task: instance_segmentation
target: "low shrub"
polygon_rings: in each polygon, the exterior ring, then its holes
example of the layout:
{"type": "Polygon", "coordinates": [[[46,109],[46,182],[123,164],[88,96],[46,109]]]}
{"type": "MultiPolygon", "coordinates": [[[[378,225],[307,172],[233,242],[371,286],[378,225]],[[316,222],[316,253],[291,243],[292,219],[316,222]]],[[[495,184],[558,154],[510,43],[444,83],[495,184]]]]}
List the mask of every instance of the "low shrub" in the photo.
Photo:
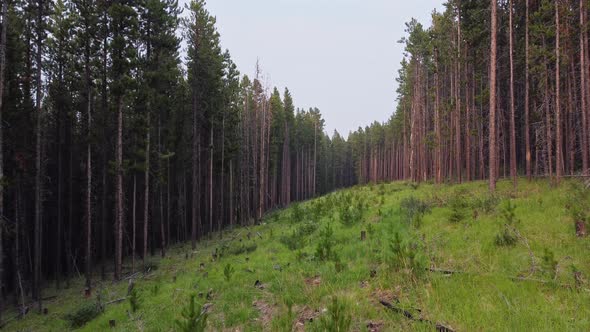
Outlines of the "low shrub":
{"type": "Polygon", "coordinates": [[[303,221],[305,218],[306,211],[305,210],[301,205],[300,203],[294,203],[291,209],[291,217],[290,219],[292,223],[297,223],[303,221]]]}
{"type": "Polygon", "coordinates": [[[387,260],[390,266],[391,267],[396,270],[403,269],[410,269],[413,275],[418,276],[422,276],[427,266],[426,258],[421,252],[420,247],[417,242],[404,240],[399,232],[395,232],[393,239],[391,239],[389,246],[391,256],[387,260]]]}
{"type": "Polygon", "coordinates": [[[315,232],[318,228],[318,224],[313,222],[308,221],[300,224],[295,228],[292,232],[282,236],[279,240],[284,245],[291,250],[295,250],[303,248],[305,246],[307,237],[315,232]]]}
{"type": "Polygon", "coordinates": [[[232,276],[235,271],[231,264],[229,263],[225,265],[224,270],[224,277],[227,282],[229,282],[230,281],[232,276]]]}
{"type": "Polygon", "coordinates": [[[253,252],[257,249],[257,244],[254,242],[249,242],[245,243],[243,242],[239,242],[241,243],[236,243],[231,245],[224,250],[223,252],[228,254],[230,255],[234,255],[247,254],[253,252]]]}
{"type": "Polygon", "coordinates": [[[316,258],[322,261],[334,260],[338,258],[334,250],[335,244],[334,233],[331,224],[328,223],[324,228],[320,230],[319,241],[316,248],[316,258]]]}
{"type": "Polygon", "coordinates": [[[142,300],[136,288],[133,288],[129,294],[128,299],[131,311],[131,312],[135,313],[141,306],[142,300]]]}
{"type": "Polygon", "coordinates": [[[195,295],[191,295],[189,302],[181,311],[181,318],[175,321],[177,327],[179,331],[186,332],[204,332],[206,329],[208,316],[205,310],[203,310],[203,307],[195,303],[195,295]]]}
{"type": "Polygon", "coordinates": [[[515,213],[516,205],[512,204],[512,202],[508,200],[505,204],[502,210],[502,223],[500,231],[495,238],[495,244],[498,246],[511,246],[515,245],[518,241],[519,236],[518,231],[516,227],[519,221],[515,213]]]}
{"type": "Polygon", "coordinates": [[[71,328],[78,328],[83,326],[97,317],[102,313],[102,311],[97,304],[91,302],[87,302],[78,306],[71,311],[64,315],[64,320],[68,322],[68,323],[71,328]]]}
{"type": "Polygon", "coordinates": [[[344,302],[339,300],[337,297],[333,297],[331,303],[328,307],[327,313],[323,315],[319,323],[319,327],[321,331],[332,332],[338,332],[349,331],[351,327],[352,320],[352,316],[348,311],[344,302]]]}
{"type": "Polygon", "coordinates": [[[423,218],[426,214],[430,213],[431,209],[430,204],[427,202],[412,196],[407,198],[402,199],[400,203],[400,212],[402,220],[406,223],[418,227],[420,226],[423,218]]]}
{"type": "Polygon", "coordinates": [[[556,279],[557,273],[558,262],[555,258],[554,253],[550,250],[546,248],[544,248],[543,263],[542,261],[543,270],[548,273],[552,280],[556,279]]]}

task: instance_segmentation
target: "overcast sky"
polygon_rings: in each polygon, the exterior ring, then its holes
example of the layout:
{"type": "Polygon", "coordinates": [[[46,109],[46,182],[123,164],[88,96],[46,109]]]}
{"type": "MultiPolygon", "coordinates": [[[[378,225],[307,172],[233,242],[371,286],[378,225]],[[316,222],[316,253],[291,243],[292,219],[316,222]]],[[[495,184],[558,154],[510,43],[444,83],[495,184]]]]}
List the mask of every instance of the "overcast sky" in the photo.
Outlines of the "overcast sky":
{"type": "MultiPolygon", "coordinates": [[[[374,121],[386,121],[395,109],[395,80],[403,54],[403,46],[396,42],[404,35],[405,23],[413,17],[425,24],[429,24],[432,9],[442,10],[442,0],[208,0],[207,7],[211,14],[217,17],[217,28],[221,35],[222,47],[229,49],[241,73],[252,76],[258,58],[268,82],[282,91],[286,85],[290,90],[298,108],[318,107],[326,120],[326,131],[331,135],[334,129],[346,136],[349,132],[374,121]]],[[[183,4],[189,0],[180,0],[183,4]]]]}

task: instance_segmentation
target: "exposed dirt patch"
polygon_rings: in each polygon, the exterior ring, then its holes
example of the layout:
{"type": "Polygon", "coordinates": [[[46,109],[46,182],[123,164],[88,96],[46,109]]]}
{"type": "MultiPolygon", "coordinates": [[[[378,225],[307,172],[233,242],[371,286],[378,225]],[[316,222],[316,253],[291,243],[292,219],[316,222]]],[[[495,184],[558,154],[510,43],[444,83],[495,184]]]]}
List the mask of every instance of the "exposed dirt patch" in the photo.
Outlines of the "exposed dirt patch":
{"type": "Polygon", "coordinates": [[[260,311],[260,319],[262,323],[263,328],[265,331],[270,329],[270,323],[272,320],[275,310],[274,306],[273,306],[262,300],[257,300],[253,302],[253,306],[260,311]]]}
{"type": "Polygon", "coordinates": [[[401,289],[398,285],[395,290],[387,289],[377,289],[372,292],[371,297],[373,302],[379,305],[381,300],[382,301],[388,302],[390,303],[394,303],[398,302],[401,294],[401,289]]]}
{"type": "Polygon", "coordinates": [[[321,276],[317,275],[316,276],[308,278],[305,278],[305,283],[310,286],[319,286],[321,283],[321,276]]]}
{"type": "Polygon", "coordinates": [[[311,308],[307,306],[304,306],[298,313],[297,318],[294,323],[293,330],[297,332],[305,331],[305,325],[307,322],[311,322],[315,319],[321,314],[319,310],[316,310],[311,308]]]}
{"type": "Polygon", "coordinates": [[[268,288],[268,284],[260,282],[261,281],[257,280],[256,281],[254,285],[256,289],[257,288],[261,290],[266,290],[264,289],[268,288]]]}
{"type": "Polygon", "coordinates": [[[370,321],[366,323],[367,331],[372,332],[378,332],[383,331],[383,322],[379,321],[370,321]]]}
{"type": "Polygon", "coordinates": [[[372,223],[377,223],[381,222],[382,218],[383,217],[378,216],[374,216],[372,217],[371,217],[369,221],[372,223]]]}

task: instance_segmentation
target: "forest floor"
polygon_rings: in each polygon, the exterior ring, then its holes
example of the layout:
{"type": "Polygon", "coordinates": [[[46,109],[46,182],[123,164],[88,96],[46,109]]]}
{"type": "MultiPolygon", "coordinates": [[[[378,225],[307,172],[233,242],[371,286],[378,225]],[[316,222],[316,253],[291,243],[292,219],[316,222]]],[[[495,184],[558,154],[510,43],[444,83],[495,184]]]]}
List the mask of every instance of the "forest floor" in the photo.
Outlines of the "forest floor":
{"type": "Polygon", "coordinates": [[[91,299],[82,296],[83,280],[79,279],[66,290],[45,289],[44,296],[57,295],[45,302],[48,312],[45,316],[32,311],[24,318],[7,323],[5,331],[61,331],[71,329],[73,324],[80,324],[83,331],[180,331],[177,321],[186,324],[191,294],[197,301],[192,319],[198,322],[201,309],[206,312],[207,331],[324,331],[336,326],[355,331],[438,330],[468,331],[473,330],[590,331],[590,238],[577,237],[571,214],[572,205],[586,206],[575,193],[572,181],[563,183],[559,188],[550,188],[546,180],[528,182],[521,178],[516,192],[509,181],[500,181],[495,196],[488,195],[487,182],[440,186],[399,182],[362,186],[344,190],[266,215],[261,225],[224,232],[222,240],[214,239],[200,242],[194,252],[188,244],[169,248],[166,259],[152,259],[148,272],[135,274],[132,295],[128,297],[128,279],[118,283],[106,282],[96,285],[91,299]],[[98,294],[105,311],[95,312],[98,294]],[[133,312],[131,302],[138,303],[133,312]]]}

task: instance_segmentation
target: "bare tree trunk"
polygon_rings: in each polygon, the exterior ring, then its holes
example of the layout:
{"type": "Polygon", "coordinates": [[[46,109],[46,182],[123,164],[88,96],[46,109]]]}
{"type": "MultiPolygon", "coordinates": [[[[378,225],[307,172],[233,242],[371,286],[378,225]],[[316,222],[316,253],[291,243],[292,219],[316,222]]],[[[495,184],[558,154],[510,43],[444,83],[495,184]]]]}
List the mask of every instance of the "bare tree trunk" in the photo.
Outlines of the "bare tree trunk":
{"type": "Polygon", "coordinates": [[[455,78],[456,76],[455,87],[456,90],[455,95],[456,100],[455,121],[455,166],[457,174],[457,182],[460,183],[462,182],[462,170],[461,141],[461,126],[460,122],[461,114],[461,89],[462,85],[461,80],[461,68],[460,64],[461,58],[461,29],[460,8],[457,8],[457,16],[458,20],[457,27],[457,50],[456,63],[455,67],[456,69],[455,78]]]}
{"type": "Polygon", "coordinates": [[[516,140],[515,117],[514,84],[514,59],[513,55],[514,51],[513,28],[513,1],[511,0],[509,2],[509,30],[510,74],[510,171],[513,182],[515,190],[517,186],[517,172],[516,149],[516,140]]]}
{"type": "Polygon", "coordinates": [[[211,123],[210,133],[209,156],[209,174],[208,178],[209,200],[209,212],[208,210],[209,218],[209,238],[212,238],[213,230],[213,155],[214,151],[213,144],[214,144],[213,139],[213,126],[211,123]]]}
{"type": "MultiPolygon", "coordinates": [[[[553,178],[552,147],[552,143],[551,116],[549,100],[549,85],[548,72],[549,70],[547,61],[547,57],[545,54],[544,59],[544,82],[545,87],[544,100],[544,104],[546,112],[545,120],[546,132],[546,148],[549,178],[553,178]]],[[[543,37],[543,48],[546,49],[545,39],[543,37]]]]}
{"type": "Polygon", "coordinates": [[[218,221],[218,229],[220,240],[222,237],[222,228],[224,220],[224,207],[225,209],[224,202],[225,197],[224,176],[225,170],[224,166],[225,150],[224,152],[225,146],[225,111],[222,115],[222,121],[221,144],[221,161],[220,184],[220,215],[218,221]]]}
{"type": "Polygon", "coordinates": [[[145,159],[144,182],[144,211],[143,234],[143,252],[142,259],[145,267],[148,252],[148,240],[149,218],[150,187],[150,178],[149,174],[150,172],[151,138],[151,126],[150,128],[151,118],[149,111],[147,115],[146,134],[146,144],[145,159]]]}
{"type": "Polygon", "coordinates": [[[586,74],[586,69],[587,65],[585,61],[586,58],[584,45],[585,41],[584,39],[586,26],[585,17],[585,1],[579,1],[580,7],[580,25],[581,29],[580,34],[580,76],[581,80],[580,89],[581,111],[582,121],[582,135],[580,145],[581,145],[582,161],[582,172],[584,176],[588,174],[588,122],[588,115],[587,104],[588,104],[586,87],[588,78],[586,74]]]}
{"type": "Polygon", "coordinates": [[[317,120],[314,124],[314,158],[313,177],[313,190],[312,194],[314,198],[316,194],[316,186],[317,180],[316,182],[317,170],[317,120]]]}
{"type": "Polygon", "coordinates": [[[36,102],[37,117],[36,140],[36,165],[35,188],[35,227],[34,231],[35,239],[35,251],[34,278],[35,298],[38,302],[39,313],[42,311],[41,281],[42,253],[42,215],[43,211],[42,196],[42,144],[41,140],[42,124],[42,106],[41,102],[42,94],[42,32],[43,0],[38,0],[37,35],[37,51],[36,56],[37,70],[36,77],[37,81],[36,102]]]}
{"type": "Polygon", "coordinates": [[[496,111],[496,76],[497,54],[497,5],[496,0],[492,0],[491,3],[492,8],[491,11],[491,39],[490,62],[490,97],[489,105],[490,103],[489,126],[489,188],[491,192],[494,192],[496,188],[496,111]]]}
{"type": "Polygon", "coordinates": [[[229,177],[230,175],[229,184],[229,215],[230,229],[234,230],[233,229],[234,225],[234,206],[233,208],[235,194],[234,196],[233,177],[233,159],[230,159],[230,163],[229,167],[230,169],[229,173],[230,171],[229,177]]]}
{"type": "Polygon", "coordinates": [[[198,117],[197,111],[198,111],[196,92],[193,91],[193,128],[192,136],[193,134],[192,143],[192,186],[191,227],[191,246],[193,250],[196,249],[198,208],[198,193],[199,189],[198,186],[199,148],[198,117]]]}
{"type": "Polygon", "coordinates": [[[559,0],[555,1],[555,6],[556,42],[555,50],[556,56],[555,83],[556,99],[555,103],[556,113],[556,180],[558,184],[560,183],[562,174],[563,155],[562,154],[562,135],[561,110],[560,89],[561,91],[560,82],[560,27],[559,4],[559,0]]]}
{"type": "Polygon", "coordinates": [[[132,209],[132,248],[131,252],[132,256],[132,273],[135,272],[136,247],[136,218],[137,196],[137,176],[138,175],[134,174],[133,179],[133,186],[132,209]]]}
{"type": "Polygon", "coordinates": [[[117,103],[118,114],[117,127],[116,161],[116,208],[115,239],[115,267],[114,280],[120,280],[122,273],[122,256],[123,234],[123,224],[124,220],[123,215],[123,208],[123,155],[123,97],[119,95],[117,103]]]}
{"type": "MultiPolygon", "coordinates": [[[[1,313],[4,308],[4,303],[1,290],[4,288],[4,252],[3,248],[4,208],[4,181],[3,136],[3,123],[2,116],[4,111],[3,108],[4,107],[3,100],[5,86],[4,82],[5,72],[6,38],[6,31],[8,27],[7,16],[7,4],[8,0],[2,0],[1,10],[2,28],[0,39],[0,324],[2,321],[1,313]]],[[[61,205],[58,210],[61,212],[61,205]]],[[[18,237],[18,232],[16,236],[18,237]]]]}
{"type": "Polygon", "coordinates": [[[86,212],[85,210],[86,218],[86,270],[86,283],[85,285],[88,292],[92,291],[91,290],[92,258],[92,163],[91,132],[92,125],[91,112],[91,96],[90,87],[89,68],[87,68],[87,82],[88,86],[87,97],[87,127],[88,132],[86,172],[87,173],[86,194],[86,212]]]}
{"type": "Polygon", "coordinates": [[[160,237],[161,243],[161,257],[165,257],[166,249],[166,234],[164,220],[164,210],[163,203],[164,205],[163,194],[162,181],[163,175],[162,168],[163,170],[162,161],[162,155],[161,132],[161,117],[159,112],[158,115],[157,141],[158,147],[158,170],[160,174],[160,177],[157,182],[158,186],[159,208],[160,237]]]}
{"type": "Polygon", "coordinates": [[[525,132],[526,174],[529,181],[532,179],[531,168],[531,154],[530,131],[530,86],[529,69],[530,65],[529,48],[529,27],[530,23],[529,6],[529,1],[531,0],[526,0],[525,37],[525,132]]]}
{"type": "Polygon", "coordinates": [[[435,72],[434,76],[435,92],[435,103],[434,107],[435,117],[434,122],[436,139],[435,150],[435,169],[436,183],[441,185],[442,181],[442,170],[441,166],[442,158],[442,138],[440,122],[440,98],[439,75],[438,54],[438,50],[435,50],[435,72]]]}

